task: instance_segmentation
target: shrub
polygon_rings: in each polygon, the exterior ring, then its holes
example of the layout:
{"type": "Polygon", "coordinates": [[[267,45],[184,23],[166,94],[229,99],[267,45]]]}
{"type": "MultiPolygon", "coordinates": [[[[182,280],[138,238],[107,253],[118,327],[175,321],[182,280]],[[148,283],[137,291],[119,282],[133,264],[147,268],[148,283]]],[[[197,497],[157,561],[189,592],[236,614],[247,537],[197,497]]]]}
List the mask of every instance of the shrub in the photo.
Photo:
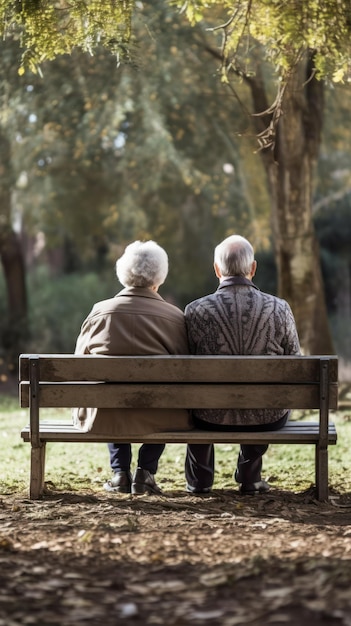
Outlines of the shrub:
{"type": "Polygon", "coordinates": [[[35,352],[70,353],[74,351],[76,339],[79,333],[82,322],[90,311],[95,302],[113,296],[120,288],[116,278],[113,273],[106,275],[99,275],[95,273],[63,275],[53,279],[45,268],[41,268],[30,275],[28,279],[30,337],[26,350],[35,352]]]}

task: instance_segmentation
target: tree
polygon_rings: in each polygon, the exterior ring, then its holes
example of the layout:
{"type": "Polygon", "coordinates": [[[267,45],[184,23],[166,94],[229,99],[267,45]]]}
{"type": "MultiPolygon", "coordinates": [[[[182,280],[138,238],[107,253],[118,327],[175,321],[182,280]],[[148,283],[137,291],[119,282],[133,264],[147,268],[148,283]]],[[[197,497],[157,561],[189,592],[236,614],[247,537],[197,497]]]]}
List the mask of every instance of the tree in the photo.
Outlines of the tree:
{"type": "Polygon", "coordinates": [[[0,181],[0,257],[4,271],[8,302],[8,312],[7,319],[3,327],[3,344],[9,355],[11,363],[17,355],[20,343],[27,334],[27,303],[24,266],[23,256],[19,239],[12,226],[11,215],[11,195],[12,179],[10,145],[6,136],[0,130],[0,170],[1,174],[0,181]]]}
{"type": "Polygon", "coordinates": [[[12,54],[14,47],[10,41],[10,52],[5,50],[5,67],[10,57],[17,60],[10,67],[1,91],[0,166],[1,173],[0,196],[0,256],[4,272],[8,297],[8,321],[2,329],[5,347],[11,349],[11,359],[16,355],[22,339],[27,333],[27,303],[23,255],[17,233],[13,229],[11,210],[11,199],[14,179],[11,156],[12,148],[6,127],[9,107],[8,77],[13,75],[13,68],[19,65],[18,73],[23,74],[26,69],[40,73],[40,65],[43,61],[71,51],[75,46],[92,53],[101,42],[120,59],[126,56],[126,45],[130,36],[131,2],[127,0],[106,0],[102,3],[94,0],[88,3],[82,0],[52,2],[47,0],[0,0],[0,30],[2,37],[19,41],[22,48],[22,58],[20,62],[18,53],[12,54]]]}
{"type": "MultiPolygon", "coordinates": [[[[20,239],[13,225],[12,206],[12,195],[15,179],[15,173],[13,168],[11,136],[13,132],[13,128],[9,119],[11,118],[10,111],[8,83],[5,78],[1,80],[0,97],[0,229],[0,258],[4,274],[7,296],[7,314],[1,326],[2,343],[12,364],[16,361],[20,344],[28,334],[27,301],[24,260],[20,239]]],[[[2,78],[7,76],[14,59],[14,49],[18,46],[13,46],[11,41],[6,50],[2,50],[2,64],[1,68],[2,78]]],[[[17,84],[19,76],[15,76],[14,84],[17,84]]]]}
{"type": "MultiPolygon", "coordinates": [[[[92,56],[77,50],[42,64],[44,79],[28,70],[23,76],[13,72],[18,56],[18,45],[7,40],[1,44],[2,57],[9,60],[2,67],[1,91],[3,107],[3,130],[11,149],[11,159],[3,155],[13,174],[8,189],[17,220],[26,236],[45,235],[46,250],[55,249],[49,258],[65,262],[61,269],[72,270],[88,259],[93,267],[95,250],[115,256],[126,242],[135,237],[154,237],[168,249],[171,258],[170,295],[182,304],[213,286],[210,269],[213,246],[235,223],[262,232],[264,208],[248,215],[242,184],[243,174],[235,145],[228,138],[233,116],[241,114],[238,106],[234,112],[231,102],[223,102],[223,86],[215,79],[215,61],[210,72],[205,49],[194,41],[194,32],[185,19],[177,16],[162,2],[145,5],[133,28],[141,46],[135,50],[134,64],[124,64],[117,70],[114,57],[100,46],[92,56]],[[205,263],[210,271],[202,271],[205,263]]],[[[10,317],[14,313],[9,302],[10,317]]]]}
{"type": "Polygon", "coordinates": [[[239,78],[250,88],[253,106],[252,114],[259,142],[259,150],[266,173],[271,201],[273,238],[279,281],[279,294],[291,303],[296,319],[302,344],[306,352],[314,353],[333,352],[328,324],[317,242],[312,219],[312,203],[315,168],[319,150],[323,116],[324,90],[323,79],[339,81],[348,75],[351,65],[351,8],[348,0],[307,0],[303,2],[278,2],[274,0],[253,0],[233,2],[228,0],[213,0],[210,5],[206,1],[190,1],[182,5],[192,24],[203,22],[216,38],[214,44],[208,46],[209,52],[218,58],[221,77],[232,92],[237,93],[234,81],[239,78]],[[277,91],[270,104],[264,65],[270,63],[276,76],[277,91]]]}
{"type": "Polygon", "coordinates": [[[145,4],[141,15],[135,18],[134,33],[139,42],[139,50],[135,50],[134,65],[126,64],[115,70],[113,57],[99,48],[92,57],[76,51],[43,65],[44,79],[26,73],[30,93],[26,92],[27,108],[37,119],[26,132],[26,146],[19,144],[15,149],[22,154],[22,168],[28,172],[28,184],[18,196],[24,211],[26,228],[41,228],[50,243],[60,244],[61,237],[72,237],[83,255],[85,250],[93,251],[99,239],[107,248],[115,242],[120,245],[134,237],[155,237],[169,250],[172,258],[171,268],[178,267],[174,295],[183,303],[192,297],[195,286],[199,295],[208,285],[208,275],[196,270],[205,262],[210,268],[213,245],[235,223],[262,231],[262,212],[245,216],[246,205],[241,182],[241,168],[236,148],[228,138],[233,114],[240,114],[239,106],[235,111],[230,102],[223,102],[224,87],[215,78],[215,62],[211,60],[211,73],[205,50],[195,42],[193,29],[162,2],[145,4]],[[194,274],[190,277],[187,267],[192,267],[194,274]],[[222,168],[227,162],[229,173],[222,168]],[[28,155],[23,163],[23,152],[28,155]]]}

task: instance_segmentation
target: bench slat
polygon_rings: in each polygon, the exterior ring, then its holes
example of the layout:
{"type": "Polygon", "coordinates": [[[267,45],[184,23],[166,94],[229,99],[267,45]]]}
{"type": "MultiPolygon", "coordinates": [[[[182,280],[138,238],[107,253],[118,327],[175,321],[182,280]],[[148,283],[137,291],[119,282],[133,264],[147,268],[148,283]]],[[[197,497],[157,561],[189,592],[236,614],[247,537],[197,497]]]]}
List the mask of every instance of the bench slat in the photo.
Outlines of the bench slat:
{"type": "MultiPolygon", "coordinates": [[[[136,436],[130,435],[118,438],[119,442],[139,443],[143,442],[164,443],[203,443],[258,443],[262,442],[269,443],[317,443],[319,435],[319,422],[290,422],[284,428],[277,431],[251,432],[230,432],[206,431],[195,429],[190,431],[154,433],[149,435],[136,436]]],[[[108,436],[89,432],[85,433],[75,428],[72,424],[65,422],[42,422],[40,426],[40,439],[47,442],[61,441],[72,442],[108,442],[112,440],[108,436]]],[[[329,445],[336,444],[337,439],[335,425],[330,422],[329,427],[328,441],[329,445]]],[[[30,441],[29,425],[22,430],[21,435],[24,441],[30,441]]]]}
{"type": "MultiPolygon", "coordinates": [[[[149,385],[92,383],[56,384],[40,383],[39,407],[74,407],[79,397],[79,407],[120,408],[172,408],[176,409],[207,408],[268,408],[314,409],[320,406],[319,386],[315,384],[311,385],[301,384],[294,386],[282,384],[277,385],[271,384],[260,385],[238,384],[234,385],[226,384],[203,385],[200,390],[198,385],[189,383],[185,384],[155,384],[149,385]]],[[[21,383],[20,387],[21,401],[21,407],[29,407],[29,383],[21,383]]],[[[330,386],[329,401],[329,408],[337,409],[337,386],[330,386]]]]}
{"type": "MultiPolygon", "coordinates": [[[[189,380],[206,383],[227,382],[269,382],[274,381],[278,383],[319,382],[319,357],[297,356],[287,356],[281,357],[269,356],[269,368],[267,368],[267,356],[217,356],[213,355],[201,356],[147,356],[143,357],[127,356],[122,357],[95,355],[40,355],[40,380],[49,380],[53,382],[70,381],[143,382],[162,382],[181,383],[189,380]]],[[[28,355],[20,355],[20,381],[29,381],[28,355]]],[[[338,358],[328,356],[330,381],[338,382],[338,358]]]]}

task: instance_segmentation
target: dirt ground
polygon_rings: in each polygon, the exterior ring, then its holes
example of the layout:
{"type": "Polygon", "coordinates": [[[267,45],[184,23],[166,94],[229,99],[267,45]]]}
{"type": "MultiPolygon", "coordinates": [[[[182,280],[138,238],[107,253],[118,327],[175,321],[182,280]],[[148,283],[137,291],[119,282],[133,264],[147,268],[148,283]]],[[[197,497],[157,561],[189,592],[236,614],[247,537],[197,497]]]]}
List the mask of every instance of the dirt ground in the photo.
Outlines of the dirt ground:
{"type": "Polygon", "coordinates": [[[296,494],[275,490],[263,496],[241,497],[235,489],[204,496],[189,495],[183,492],[169,492],[163,496],[135,496],[85,492],[79,494],[53,493],[40,501],[29,501],[25,495],[2,495],[0,503],[0,626],[15,626],[25,624],[72,626],[101,624],[135,626],[147,624],[237,626],[246,625],[351,626],[351,494],[332,493],[329,504],[316,502],[312,491],[296,494]]]}

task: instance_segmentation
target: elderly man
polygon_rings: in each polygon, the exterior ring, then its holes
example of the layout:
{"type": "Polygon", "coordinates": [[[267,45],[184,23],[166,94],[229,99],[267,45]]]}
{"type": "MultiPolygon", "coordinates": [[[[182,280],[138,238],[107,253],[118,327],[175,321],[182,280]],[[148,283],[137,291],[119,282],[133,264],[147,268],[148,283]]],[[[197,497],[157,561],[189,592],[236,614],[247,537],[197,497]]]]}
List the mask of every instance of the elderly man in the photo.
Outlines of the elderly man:
{"type": "MultiPolygon", "coordinates": [[[[184,317],[182,311],[173,305],[168,303],[157,293],[159,288],[164,282],[168,273],[168,258],[164,249],[152,241],[141,242],[137,240],[126,248],[124,254],[116,263],[117,278],[125,288],[114,297],[95,304],[91,312],[83,323],[76,347],[76,354],[132,355],[188,354],[188,347],[184,317]]],[[[116,441],[118,441],[118,432],[122,432],[127,421],[129,432],[141,435],[145,424],[145,431],[169,430],[191,428],[188,411],[163,411],[120,409],[87,410],[79,409],[75,420],[77,425],[89,430],[103,432],[116,432],[116,441]]],[[[104,486],[107,491],[137,494],[158,494],[162,492],[156,483],[154,476],[157,470],[159,459],[165,446],[160,444],[144,444],[139,448],[137,466],[133,478],[130,470],[132,457],[131,445],[127,444],[109,443],[110,461],[113,476],[104,486]]]]}
{"type": "MultiPolygon", "coordinates": [[[[227,238],[215,248],[214,269],[220,284],[216,292],[190,303],[185,310],[185,314],[190,351],[192,354],[253,355],[292,355],[300,353],[299,340],[293,315],[287,302],[281,299],[260,291],[252,282],[257,267],[252,246],[244,237],[234,235],[227,238]]],[[[234,407],[227,410],[195,410],[194,417],[195,425],[201,428],[220,430],[275,430],[285,425],[289,415],[289,411],[257,409],[249,410],[239,410],[234,407]]],[[[245,494],[263,493],[269,490],[269,484],[261,478],[262,458],[268,445],[241,445],[234,478],[240,485],[240,493],[245,494]]],[[[213,483],[214,467],[214,449],[212,445],[192,444],[187,447],[186,468],[187,490],[194,493],[210,492],[213,483]]]]}

